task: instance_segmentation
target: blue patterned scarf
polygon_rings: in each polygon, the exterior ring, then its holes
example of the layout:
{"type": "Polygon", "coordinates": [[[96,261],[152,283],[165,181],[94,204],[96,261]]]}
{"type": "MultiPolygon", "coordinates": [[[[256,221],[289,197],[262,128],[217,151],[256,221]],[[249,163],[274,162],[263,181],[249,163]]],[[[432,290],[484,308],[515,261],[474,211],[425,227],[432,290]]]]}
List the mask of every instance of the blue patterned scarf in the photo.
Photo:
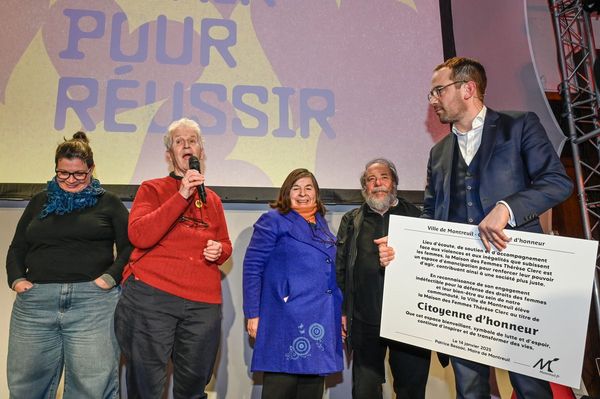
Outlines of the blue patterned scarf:
{"type": "Polygon", "coordinates": [[[47,189],[47,200],[39,216],[40,220],[53,213],[59,215],[67,214],[80,209],[92,207],[98,202],[98,197],[102,195],[105,191],[101,186],[99,180],[92,178],[91,183],[86,188],[79,192],[73,193],[62,190],[56,181],[56,177],[48,182],[47,189]]]}

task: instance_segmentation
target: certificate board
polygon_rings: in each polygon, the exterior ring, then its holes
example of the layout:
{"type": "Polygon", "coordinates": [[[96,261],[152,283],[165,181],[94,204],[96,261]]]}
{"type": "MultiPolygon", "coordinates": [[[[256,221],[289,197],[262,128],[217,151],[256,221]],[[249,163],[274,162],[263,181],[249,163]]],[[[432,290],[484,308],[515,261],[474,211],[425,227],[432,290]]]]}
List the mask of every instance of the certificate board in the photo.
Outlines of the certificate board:
{"type": "Polygon", "coordinates": [[[478,226],[391,215],[389,229],[389,245],[395,249],[395,259],[386,269],[381,328],[380,335],[384,337],[568,386],[579,388],[598,243],[594,241],[509,230],[505,231],[512,239],[505,250],[486,252],[478,234],[478,226]]]}

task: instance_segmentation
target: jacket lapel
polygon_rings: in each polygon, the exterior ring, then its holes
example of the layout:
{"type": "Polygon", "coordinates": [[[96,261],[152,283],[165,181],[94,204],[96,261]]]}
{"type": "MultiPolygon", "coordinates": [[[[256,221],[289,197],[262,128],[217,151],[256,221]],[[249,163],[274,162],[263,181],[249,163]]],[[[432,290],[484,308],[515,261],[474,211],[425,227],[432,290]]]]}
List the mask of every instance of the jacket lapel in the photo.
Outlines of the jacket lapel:
{"type": "MultiPolygon", "coordinates": [[[[454,133],[450,132],[450,136],[444,146],[441,157],[441,165],[443,173],[443,204],[450,204],[450,187],[452,171],[452,166],[455,146],[457,145],[457,140],[454,133]]],[[[449,213],[449,206],[447,206],[438,209],[442,209],[443,215],[438,215],[435,219],[447,220],[449,213]]]]}
{"type": "MultiPolygon", "coordinates": [[[[293,210],[282,216],[291,222],[291,227],[289,231],[290,236],[299,241],[309,245],[327,254],[329,249],[336,244],[333,243],[330,245],[320,240],[315,239],[316,233],[311,229],[313,229],[305,219],[293,210]]],[[[316,219],[316,224],[319,229],[326,231],[328,230],[325,219],[318,213],[315,215],[316,219]]]]}
{"type": "Polygon", "coordinates": [[[492,156],[496,141],[497,131],[497,120],[499,116],[496,112],[488,108],[486,114],[482,135],[481,143],[479,148],[480,156],[480,176],[483,171],[487,170],[487,166],[492,156]]]}

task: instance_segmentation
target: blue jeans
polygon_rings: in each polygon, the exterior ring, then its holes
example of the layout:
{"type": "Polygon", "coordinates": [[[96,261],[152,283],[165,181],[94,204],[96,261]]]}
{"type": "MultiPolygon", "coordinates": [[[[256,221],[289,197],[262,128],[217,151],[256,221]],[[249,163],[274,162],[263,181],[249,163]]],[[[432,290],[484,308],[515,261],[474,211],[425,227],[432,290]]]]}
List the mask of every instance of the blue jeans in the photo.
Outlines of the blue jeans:
{"type": "Polygon", "coordinates": [[[119,351],[114,332],[113,316],[121,288],[117,287],[104,291],[93,282],[71,283],[34,284],[31,289],[17,295],[13,306],[10,328],[7,374],[11,399],[30,399],[56,397],[56,392],[64,365],[65,373],[63,399],[99,398],[118,398],[119,392],[118,374],[119,360],[119,351]]]}

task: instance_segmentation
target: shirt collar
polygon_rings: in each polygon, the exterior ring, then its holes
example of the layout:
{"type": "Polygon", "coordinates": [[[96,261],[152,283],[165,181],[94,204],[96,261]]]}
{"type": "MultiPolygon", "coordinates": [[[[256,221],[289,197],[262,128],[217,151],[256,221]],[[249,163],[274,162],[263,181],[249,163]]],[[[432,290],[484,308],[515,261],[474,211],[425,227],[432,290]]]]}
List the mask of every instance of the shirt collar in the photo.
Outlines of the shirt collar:
{"type": "Polygon", "coordinates": [[[467,132],[460,132],[453,124],[452,128],[452,132],[456,135],[459,136],[463,136],[482,127],[484,123],[486,114],[487,112],[487,107],[484,105],[480,111],[476,116],[472,123],[472,129],[467,132]]]}

